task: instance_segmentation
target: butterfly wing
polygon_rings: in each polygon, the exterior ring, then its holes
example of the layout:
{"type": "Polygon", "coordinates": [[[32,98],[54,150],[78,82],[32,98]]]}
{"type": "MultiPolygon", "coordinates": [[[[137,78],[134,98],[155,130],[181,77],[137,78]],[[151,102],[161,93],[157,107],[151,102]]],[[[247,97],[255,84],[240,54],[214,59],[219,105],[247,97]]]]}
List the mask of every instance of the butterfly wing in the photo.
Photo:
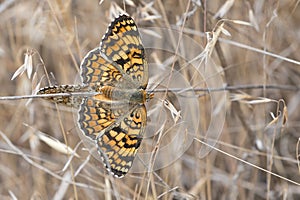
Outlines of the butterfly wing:
{"type": "Polygon", "coordinates": [[[144,105],[137,104],[127,115],[123,116],[122,120],[118,123],[114,124],[106,130],[105,130],[104,134],[97,138],[97,142],[98,150],[104,162],[106,167],[111,173],[117,177],[121,178],[128,172],[132,165],[138,149],[141,143],[143,135],[145,130],[147,114],[146,113],[146,109],[144,105]]]}
{"type": "MultiPolygon", "coordinates": [[[[132,165],[144,133],[147,119],[146,109],[143,104],[132,104],[129,99],[120,100],[122,104],[119,104],[118,99],[107,99],[114,95],[99,94],[91,98],[84,98],[78,112],[78,123],[81,130],[87,137],[95,141],[99,152],[105,164],[106,168],[110,171],[117,177],[122,177],[128,172],[132,165]]],[[[99,49],[95,49],[88,53],[81,65],[81,75],[84,84],[94,84],[102,86],[107,85],[121,88],[132,89],[137,89],[135,94],[138,94],[139,89],[146,89],[148,81],[148,66],[145,57],[144,50],[138,30],[132,18],[126,15],[121,15],[112,22],[103,38],[99,49]]]]}
{"type": "Polygon", "coordinates": [[[91,98],[84,98],[79,108],[78,115],[78,124],[80,129],[84,134],[84,135],[93,140],[97,139],[97,138],[103,134],[104,130],[108,128],[115,123],[117,123],[120,117],[121,117],[130,111],[131,109],[133,107],[126,102],[120,102],[118,103],[109,99],[102,95],[97,95],[91,98]]]}
{"type": "Polygon", "coordinates": [[[134,84],[134,88],[141,88],[145,89],[147,87],[148,79],[148,66],[145,57],[144,47],[143,47],[138,29],[133,19],[129,16],[125,15],[121,15],[112,22],[109,27],[100,44],[100,49],[103,54],[107,57],[107,59],[117,64],[120,68],[121,74],[125,74],[129,76],[134,84]]]}
{"type": "Polygon", "coordinates": [[[122,75],[116,67],[108,61],[101,56],[101,53],[99,48],[95,48],[86,55],[83,60],[80,67],[81,71],[82,72],[80,72],[83,84],[93,85],[94,84],[100,84],[101,86],[106,85],[114,86],[115,85],[121,81],[122,75]]]}

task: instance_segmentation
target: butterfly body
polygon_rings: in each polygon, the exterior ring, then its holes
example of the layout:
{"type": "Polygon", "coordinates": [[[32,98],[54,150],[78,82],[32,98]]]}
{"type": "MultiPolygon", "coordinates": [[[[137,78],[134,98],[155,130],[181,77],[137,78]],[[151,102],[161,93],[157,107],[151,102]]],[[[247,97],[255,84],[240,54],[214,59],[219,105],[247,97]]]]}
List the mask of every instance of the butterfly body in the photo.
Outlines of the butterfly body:
{"type": "Polygon", "coordinates": [[[146,100],[150,98],[150,94],[148,93],[143,89],[128,89],[118,88],[110,86],[105,86],[100,89],[100,90],[104,96],[105,95],[107,98],[115,100],[121,100],[128,101],[132,103],[142,103],[142,104],[146,102],[146,100]]]}

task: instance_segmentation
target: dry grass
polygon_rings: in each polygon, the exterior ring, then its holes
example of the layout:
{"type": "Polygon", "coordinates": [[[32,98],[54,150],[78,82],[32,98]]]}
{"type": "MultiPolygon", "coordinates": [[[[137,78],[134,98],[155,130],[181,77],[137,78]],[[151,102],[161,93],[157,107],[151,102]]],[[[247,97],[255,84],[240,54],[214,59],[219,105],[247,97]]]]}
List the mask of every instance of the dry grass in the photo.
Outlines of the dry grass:
{"type": "MultiPolygon", "coordinates": [[[[155,171],[134,174],[134,168],[124,179],[116,179],[108,175],[101,163],[88,153],[81,142],[71,110],[54,106],[38,99],[27,103],[27,100],[0,100],[1,113],[0,118],[0,199],[51,199],[140,199],[300,199],[299,136],[300,128],[298,123],[300,119],[299,111],[300,55],[298,50],[300,42],[299,27],[300,15],[299,0],[272,1],[251,0],[239,1],[196,1],[163,0],[153,1],[105,1],[100,5],[95,1],[60,1],[54,0],[40,1],[26,0],[22,1],[4,0],[0,5],[0,70],[1,96],[14,96],[32,94],[40,82],[41,86],[48,85],[45,77],[46,71],[52,83],[68,84],[74,82],[78,73],[80,61],[87,52],[98,45],[114,11],[125,9],[133,17],[142,31],[143,41],[146,47],[153,45],[154,49],[146,48],[148,62],[156,65],[160,68],[150,67],[150,88],[161,82],[160,88],[198,88],[195,92],[169,91],[167,105],[164,110],[166,121],[156,120],[162,116],[160,106],[165,103],[163,93],[155,93],[156,99],[148,104],[149,124],[141,152],[150,152],[151,156],[144,158],[155,171]],[[173,159],[180,150],[168,143],[176,136],[193,142],[177,159],[173,159]],[[176,28],[178,35],[171,31],[165,34],[162,42],[157,38],[158,33],[149,27],[176,28]],[[170,76],[164,69],[172,67],[188,81],[177,81],[176,76],[170,76]],[[27,72],[11,81],[13,74],[22,65],[27,72]],[[68,156],[61,148],[66,144],[78,153],[68,156]],[[167,40],[172,47],[173,52],[165,52],[167,40]],[[32,65],[33,69],[30,80],[26,74],[32,65]],[[197,48],[196,42],[203,46],[205,50],[197,48]],[[211,88],[209,93],[199,88],[211,88]],[[180,129],[181,123],[186,125],[186,129],[180,129]],[[168,147],[163,155],[161,147],[168,147]],[[56,147],[55,138],[61,142],[56,147]],[[24,64],[25,52],[29,53],[24,64]],[[185,112],[192,108],[192,112],[185,112]]],[[[146,169],[140,166],[135,169],[146,169]]]]}

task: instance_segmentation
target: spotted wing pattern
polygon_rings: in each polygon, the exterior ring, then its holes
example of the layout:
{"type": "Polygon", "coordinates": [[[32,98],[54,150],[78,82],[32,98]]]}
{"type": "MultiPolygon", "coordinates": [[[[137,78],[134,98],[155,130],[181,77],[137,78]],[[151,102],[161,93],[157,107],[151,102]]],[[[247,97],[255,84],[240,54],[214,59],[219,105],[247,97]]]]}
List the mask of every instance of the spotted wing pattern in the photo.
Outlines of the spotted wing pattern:
{"type": "Polygon", "coordinates": [[[128,172],[132,165],[138,149],[141,143],[146,124],[146,118],[147,116],[145,106],[137,104],[131,112],[123,116],[120,123],[116,123],[110,127],[105,130],[104,134],[99,137],[97,141],[98,151],[101,155],[107,169],[113,173],[117,177],[122,177],[128,172]]]}
{"type": "Polygon", "coordinates": [[[122,75],[119,70],[108,61],[102,57],[99,47],[91,51],[86,55],[81,64],[81,76],[83,84],[93,85],[94,84],[98,84],[101,86],[105,85],[109,85],[113,86],[120,82],[122,77],[122,75]]]}
{"type": "Polygon", "coordinates": [[[117,91],[129,89],[136,89],[136,93],[134,92],[130,95],[121,95],[131,97],[122,101],[122,98],[110,99],[114,96],[122,93],[119,92],[114,95],[99,94],[93,97],[83,99],[78,114],[78,120],[79,126],[84,135],[95,141],[99,152],[104,163],[107,169],[113,173],[116,177],[123,177],[130,169],[141,142],[145,130],[147,115],[144,102],[138,103],[138,101],[131,98],[136,98],[135,94],[140,94],[138,89],[145,89],[148,82],[148,66],[145,60],[144,49],[142,45],[138,30],[132,18],[126,15],[121,15],[112,22],[102,40],[100,44],[100,48],[90,51],[85,57],[81,64],[81,75],[83,83],[88,85],[111,86],[120,89],[116,90],[113,89],[108,91],[117,91]]]}
{"type": "Polygon", "coordinates": [[[116,177],[122,177],[128,172],[132,165],[144,133],[147,119],[146,109],[144,105],[145,98],[151,98],[151,95],[144,96],[148,81],[148,66],[145,57],[144,48],[136,25],[131,17],[126,15],[121,15],[110,24],[106,33],[103,37],[99,47],[89,52],[82,61],[80,74],[82,79],[83,85],[75,85],[53,86],[40,89],[38,94],[48,94],[45,98],[53,102],[73,107],[78,109],[78,121],[79,127],[85,136],[95,142],[98,150],[107,169],[113,173],[116,177]],[[49,94],[61,93],[71,93],[73,92],[94,92],[98,93],[94,97],[80,96],[56,96],[49,97],[49,94]]]}
{"type": "Polygon", "coordinates": [[[84,133],[84,135],[93,140],[97,139],[104,133],[105,129],[111,126],[115,123],[117,123],[119,118],[120,118],[126,114],[132,109],[132,105],[130,105],[126,102],[118,104],[100,95],[98,95],[92,98],[85,98],[81,104],[78,114],[78,122],[80,130],[84,133]]]}
{"type": "Polygon", "coordinates": [[[100,49],[107,58],[117,64],[120,68],[120,72],[129,76],[134,84],[135,88],[141,88],[145,89],[147,85],[148,81],[148,66],[145,57],[144,47],[143,47],[137,26],[131,17],[126,15],[121,15],[112,22],[109,27],[100,44],[100,49]]]}

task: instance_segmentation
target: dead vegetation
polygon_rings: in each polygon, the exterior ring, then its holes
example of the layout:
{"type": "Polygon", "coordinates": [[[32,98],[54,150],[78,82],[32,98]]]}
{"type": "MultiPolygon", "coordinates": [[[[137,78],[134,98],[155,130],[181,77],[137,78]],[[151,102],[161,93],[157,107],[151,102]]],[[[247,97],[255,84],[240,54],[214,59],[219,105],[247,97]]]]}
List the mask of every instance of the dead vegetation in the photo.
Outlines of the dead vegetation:
{"type": "Polygon", "coordinates": [[[34,94],[37,88],[56,83],[63,84],[78,82],[79,63],[86,53],[97,46],[115,14],[124,10],[134,18],[140,30],[147,54],[150,72],[149,90],[156,88],[155,99],[148,103],[148,127],[140,152],[148,152],[150,156],[141,157],[148,165],[134,167],[124,179],[112,178],[103,167],[102,163],[89,154],[77,129],[72,110],[50,104],[39,99],[30,101],[2,98],[0,102],[0,172],[0,199],[230,199],[300,199],[299,138],[299,112],[300,60],[299,47],[300,15],[299,0],[276,1],[246,0],[240,1],[173,0],[141,1],[136,0],[112,1],[68,1],[51,0],[39,1],[27,0],[21,1],[5,0],[0,3],[0,70],[1,96],[18,96],[34,94]],[[167,97],[162,91],[169,90],[167,97]],[[163,118],[160,110],[165,110],[163,118]],[[164,33],[161,28],[168,28],[164,33]]]}

